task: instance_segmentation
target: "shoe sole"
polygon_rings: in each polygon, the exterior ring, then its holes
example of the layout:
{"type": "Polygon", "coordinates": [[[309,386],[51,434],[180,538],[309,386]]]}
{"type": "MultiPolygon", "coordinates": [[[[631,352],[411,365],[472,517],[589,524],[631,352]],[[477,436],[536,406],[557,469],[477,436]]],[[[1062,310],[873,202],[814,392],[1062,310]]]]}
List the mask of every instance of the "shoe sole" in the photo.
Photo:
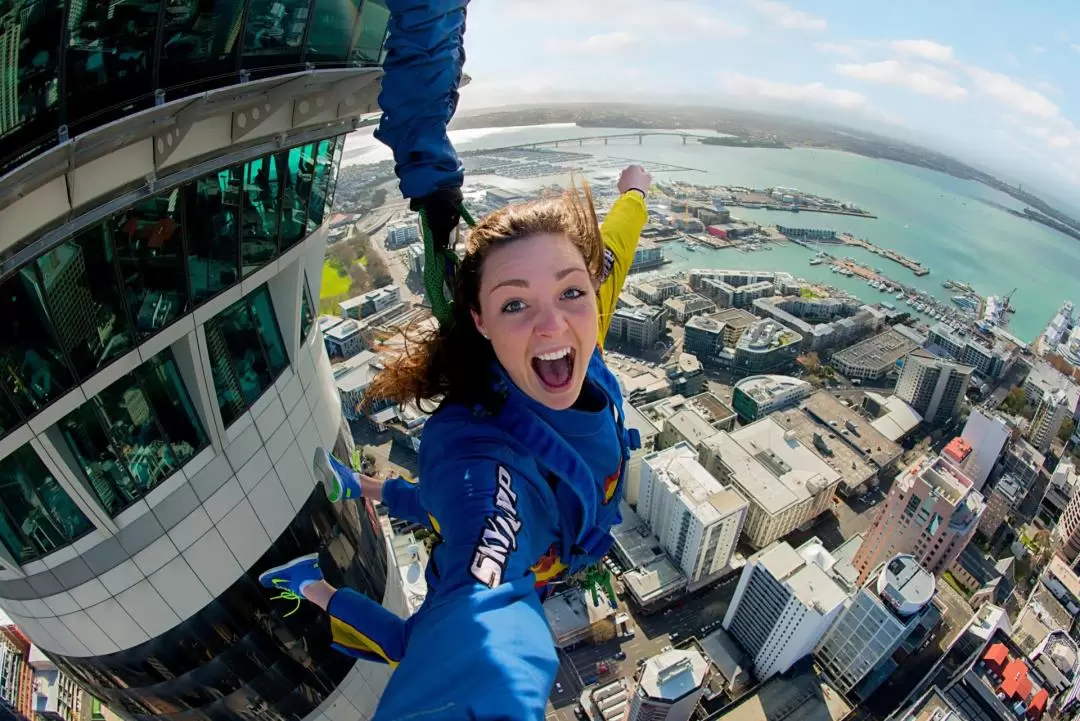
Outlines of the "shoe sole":
{"type": "Polygon", "coordinates": [[[329,458],[329,452],[320,447],[316,449],[313,460],[313,471],[324,487],[330,502],[340,501],[344,494],[344,483],[334,470],[329,458]]]}
{"type": "Polygon", "coordinates": [[[282,572],[302,563],[313,562],[317,562],[319,558],[318,552],[296,558],[286,563],[266,570],[258,578],[260,584],[266,586],[266,580],[272,579],[273,576],[282,573],[282,572]]]}

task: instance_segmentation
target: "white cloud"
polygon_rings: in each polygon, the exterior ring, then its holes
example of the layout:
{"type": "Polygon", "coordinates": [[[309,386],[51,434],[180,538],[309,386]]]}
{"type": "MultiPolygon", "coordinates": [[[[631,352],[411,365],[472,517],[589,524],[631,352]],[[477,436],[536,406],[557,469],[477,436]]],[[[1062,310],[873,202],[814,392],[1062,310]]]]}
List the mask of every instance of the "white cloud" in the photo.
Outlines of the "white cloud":
{"type": "Polygon", "coordinates": [[[854,45],[828,42],[819,42],[814,45],[815,49],[822,53],[847,57],[855,57],[859,54],[859,50],[854,45]]]}
{"type": "Polygon", "coordinates": [[[750,7],[776,24],[784,28],[815,31],[825,30],[827,26],[826,20],[797,9],[776,0],[749,0],[750,7]]]}
{"type": "Polygon", "coordinates": [[[1031,53],[1037,55],[1045,54],[1047,51],[1047,47],[1040,45],[1033,45],[1030,49],[1031,53]]]}
{"type": "Polygon", "coordinates": [[[609,33],[591,35],[581,40],[571,40],[562,38],[552,39],[546,44],[546,49],[550,52],[597,55],[613,55],[622,53],[641,47],[640,39],[632,33],[618,31],[609,33]]]}
{"type": "Polygon", "coordinates": [[[1076,52],[1080,52],[1080,44],[1075,43],[1070,45],[1071,49],[1076,52]]]}
{"type": "Polygon", "coordinates": [[[829,87],[820,82],[813,82],[802,84],[793,84],[734,73],[720,73],[719,80],[721,89],[733,95],[791,102],[799,102],[830,106],[848,110],[871,108],[868,97],[858,92],[829,87]]]}
{"type": "Polygon", "coordinates": [[[1050,118],[1059,117],[1060,108],[1044,95],[1025,86],[1005,75],[974,66],[967,66],[966,70],[978,91],[1024,114],[1042,118],[1050,118]]]}
{"type": "Polygon", "coordinates": [[[673,40],[685,40],[688,35],[718,38],[740,37],[749,34],[748,29],[730,20],[728,15],[721,13],[707,2],[696,0],[664,0],[661,8],[651,0],[499,0],[495,5],[499,12],[506,12],[512,16],[514,25],[530,23],[547,26],[556,21],[559,27],[578,27],[602,29],[610,33],[625,31],[648,37],[651,42],[658,39],[673,40]]]}
{"type": "Polygon", "coordinates": [[[956,83],[950,74],[940,69],[925,65],[909,66],[895,60],[887,60],[862,64],[842,64],[835,67],[836,72],[842,75],[872,83],[904,87],[914,92],[951,101],[965,100],[968,94],[967,90],[956,83]]]}
{"type": "Polygon", "coordinates": [[[1060,86],[1048,81],[1039,81],[1035,83],[1035,87],[1039,90],[1043,92],[1059,95],[1063,94],[1063,90],[1060,86]]]}
{"type": "Polygon", "coordinates": [[[889,45],[894,51],[904,54],[918,57],[935,62],[947,62],[953,60],[953,48],[930,40],[920,39],[906,39],[889,41],[889,45]]]}

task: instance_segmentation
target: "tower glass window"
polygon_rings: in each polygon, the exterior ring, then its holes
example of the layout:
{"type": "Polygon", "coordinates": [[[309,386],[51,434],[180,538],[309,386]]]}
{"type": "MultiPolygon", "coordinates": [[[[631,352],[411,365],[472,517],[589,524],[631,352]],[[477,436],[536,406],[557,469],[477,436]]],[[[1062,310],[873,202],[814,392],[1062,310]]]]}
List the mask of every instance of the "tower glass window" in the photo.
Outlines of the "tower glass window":
{"type": "Polygon", "coordinates": [[[267,263],[276,255],[279,224],[280,196],[280,181],[273,164],[268,156],[248,162],[244,167],[244,194],[242,240],[242,269],[245,276],[267,263]]]}
{"type": "Polygon", "coordinates": [[[239,30],[242,20],[244,3],[240,0],[169,0],[165,8],[159,56],[159,86],[166,88],[185,86],[188,91],[197,91],[205,87],[219,85],[213,79],[227,80],[235,77],[236,59],[240,44],[239,30]]]}
{"type": "Polygon", "coordinates": [[[390,14],[386,4],[385,0],[369,0],[363,4],[355,34],[355,42],[351,59],[362,64],[380,64],[384,56],[383,46],[386,37],[390,14]]]}
{"type": "Polygon", "coordinates": [[[304,237],[307,221],[307,210],[312,184],[315,165],[314,158],[315,144],[308,144],[278,154],[277,158],[282,159],[281,165],[284,169],[283,209],[281,225],[281,237],[280,248],[282,252],[293,246],[304,237]]]}
{"type": "Polygon", "coordinates": [[[264,285],[248,296],[230,306],[206,323],[205,328],[207,346],[218,405],[225,425],[229,425],[252,405],[274,381],[287,366],[288,360],[284,344],[274,314],[268,288],[264,285]]]}
{"type": "Polygon", "coordinates": [[[0,379],[24,417],[32,415],[72,387],[72,376],[39,293],[33,267],[26,266],[0,284],[0,379]]]}
{"type": "Polygon", "coordinates": [[[322,223],[325,210],[325,201],[329,179],[329,167],[333,159],[334,147],[334,139],[327,139],[316,144],[315,160],[311,193],[309,203],[307,226],[307,234],[311,233],[322,223]]]}
{"type": "Polygon", "coordinates": [[[28,443],[0,461],[0,541],[12,557],[19,563],[26,563],[68,545],[93,529],[92,524],[66,493],[28,443]]]}
{"type": "Polygon", "coordinates": [[[132,348],[134,343],[117,276],[114,253],[104,224],[96,224],[72,239],[47,252],[36,261],[39,285],[50,313],[58,339],[66,350],[77,375],[85,379],[109,362],[132,348]]]}
{"type": "Polygon", "coordinates": [[[131,373],[123,376],[60,421],[60,431],[85,474],[90,488],[108,513],[116,515],[149,492],[207,443],[206,435],[180,380],[171,351],[165,350],[131,373]]]}
{"type": "Polygon", "coordinates": [[[274,64],[299,60],[303,49],[303,42],[310,4],[309,0],[252,0],[248,12],[244,34],[243,54],[245,58],[245,67],[258,58],[266,58],[269,62],[274,64]]]}
{"type": "Polygon", "coordinates": [[[356,24],[358,0],[344,1],[338,0],[315,0],[312,20],[309,33],[307,53],[305,59],[312,63],[340,62],[348,60],[353,30],[356,24]]]}
{"type": "Polygon", "coordinates": [[[176,189],[146,199],[129,209],[112,216],[110,222],[126,298],[138,338],[144,339],[158,332],[186,312],[189,306],[187,280],[185,270],[181,227],[180,190],[176,189]]]}
{"type": "Polygon", "coordinates": [[[302,292],[300,314],[300,335],[301,341],[305,340],[313,325],[315,316],[314,307],[308,287],[306,276],[302,276],[302,292]]]}
{"type": "Polygon", "coordinates": [[[333,207],[335,197],[341,158],[342,157],[345,141],[344,136],[339,136],[335,141],[335,148],[332,162],[328,170],[329,178],[324,206],[324,218],[328,218],[331,214],[333,207]]]}
{"type": "Polygon", "coordinates": [[[187,234],[188,259],[194,303],[198,305],[236,283],[239,278],[240,248],[240,206],[243,193],[239,168],[230,168],[203,177],[184,187],[185,230],[187,234]]]}

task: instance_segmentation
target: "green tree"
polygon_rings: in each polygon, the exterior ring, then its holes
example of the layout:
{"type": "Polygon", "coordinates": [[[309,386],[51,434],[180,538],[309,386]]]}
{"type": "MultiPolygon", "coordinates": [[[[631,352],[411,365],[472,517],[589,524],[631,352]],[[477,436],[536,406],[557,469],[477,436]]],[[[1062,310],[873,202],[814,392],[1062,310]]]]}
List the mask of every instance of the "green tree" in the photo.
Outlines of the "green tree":
{"type": "Polygon", "coordinates": [[[1020,414],[1026,408],[1027,404],[1026,396],[1022,388],[1016,387],[1011,390],[1002,404],[1002,408],[1013,415],[1020,414]]]}
{"type": "Polygon", "coordinates": [[[1075,422],[1072,418],[1066,418],[1061,427],[1058,434],[1058,438],[1063,442],[1067,442],[1074,432],[1076,427],[1075,422]]]}

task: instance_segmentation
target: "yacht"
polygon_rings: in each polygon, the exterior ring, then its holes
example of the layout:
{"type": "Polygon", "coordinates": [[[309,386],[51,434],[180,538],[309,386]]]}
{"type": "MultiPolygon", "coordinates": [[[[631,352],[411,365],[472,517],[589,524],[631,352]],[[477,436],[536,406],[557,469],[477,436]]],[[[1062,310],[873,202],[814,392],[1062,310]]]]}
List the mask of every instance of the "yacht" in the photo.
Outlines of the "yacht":
{"type": "Polygon", "coordinates": [[[965,295],[951,296],[951,301],[962,309],[972,311],[976,310],[978,307],[978,302],[969,296],[965,295]]]}
{"type": "Polygon", "coordinates": [[[819,257],[814,257],[810,259],[809,264],[812,265],[819,265],[823,263],[823,259],[819,257]]]}

